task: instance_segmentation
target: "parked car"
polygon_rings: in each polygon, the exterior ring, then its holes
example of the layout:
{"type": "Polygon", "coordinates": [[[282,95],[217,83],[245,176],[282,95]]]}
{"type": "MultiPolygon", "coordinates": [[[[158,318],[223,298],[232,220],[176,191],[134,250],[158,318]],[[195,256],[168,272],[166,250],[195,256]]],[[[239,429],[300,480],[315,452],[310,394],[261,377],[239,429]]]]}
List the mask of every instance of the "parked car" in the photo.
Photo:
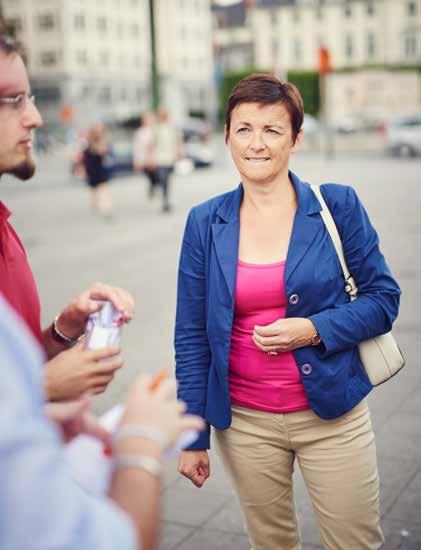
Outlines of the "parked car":
{"type": "Polygon", "coordinates": [[[193,117],[187,117],[183,123],[179,125],[179,130],[181,133],[184,144],[191,141],[199,141],[204,142],[208,141],[212,133],[212,126],[207,120],[193,117]]]}
{"type": "Polygon", "coordinates": [[[397,156],[404,156],[408,157],[421,155],[421,113],[417,113],[410,115],[397,116],[393,118],[388,122],[384,124],[382,131],[384,139],[385,153],[397,156]]]}
{"type": "Polygon", "coordinates": [[[304,116],[302,128],[305,136],[309,136],[313,137],[318,135],[319,134],[321,130],[321,126],[318,120],[313,116],[309,114],[305,113],[304,116]]]}
{"type": "MultiPolygon", "coordinates": [[[[109,168],[112,175],[126,175],[133,172],[133,156],[132,141],[127,139],[120,139],[113,142],[109,157],[109,168]]],[[[185,158],[191,161],[194,168],[203,168],[211,166],[214,160],[213,148],[209,142],[191,138],[190,140],[183,143],[183,150],[185,158]]],[[[81,166],[82,158],[82,151],[77,151],[73,157],[71,163],[71,173],[82,179],[84,178],[83,167],[81,166]]]]}

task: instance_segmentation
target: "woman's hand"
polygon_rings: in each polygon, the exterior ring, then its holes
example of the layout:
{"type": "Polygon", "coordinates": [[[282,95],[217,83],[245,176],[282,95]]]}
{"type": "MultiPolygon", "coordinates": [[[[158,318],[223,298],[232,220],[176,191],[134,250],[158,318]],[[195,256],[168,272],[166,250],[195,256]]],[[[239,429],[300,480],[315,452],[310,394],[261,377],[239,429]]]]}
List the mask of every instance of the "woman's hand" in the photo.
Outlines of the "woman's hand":
{"type": "Polygon", "coordinates": [[[308,319],[304,318],[283,318],[265,326],[254,326],[253,339],[256,346],[264,352],[275,354],[278,352],[283,352],[310,345],[316,329],[312,322],[308,319]]]}
{"type": "Polygon", "coordinates": [[[179,473],[180,473],[186,477],[197,487],[202,487],[207,479],[210,475],[210,462],[207,450],[189,450],[180,452],[178,468],[179,473]]]}

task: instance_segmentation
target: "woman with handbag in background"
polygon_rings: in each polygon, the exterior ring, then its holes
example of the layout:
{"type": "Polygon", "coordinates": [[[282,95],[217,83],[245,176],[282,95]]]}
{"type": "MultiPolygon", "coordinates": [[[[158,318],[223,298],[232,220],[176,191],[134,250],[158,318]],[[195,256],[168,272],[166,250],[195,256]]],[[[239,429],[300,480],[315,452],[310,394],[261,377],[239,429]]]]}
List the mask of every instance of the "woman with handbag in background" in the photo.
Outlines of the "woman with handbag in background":
{"type": "Polygon", "coordinates": [[[239,187],[192,209],[187,221],[180,258],[175,338],[176,368],[180,396],[187,404],[189,412],[201,415],[208,423],[208,430],[187,450],[181,453],[178,470],[200,488],[210,475],[209,449],[211,424],[218,452],[238,494],[253,550],[299,550],[301,546],[293,495],[292,477],[295,460],[299,465],[318,520],[322,543],[329,550],[373,550],[381,547],[384,540],[380,526],[378,477],[375,444],[366,397],[372,386],[358,354],[359,343],[389,331],[398,311],[400,292],[379,249],[377,235],[353,188],[330,183],[320,189],[340,233],[347,266],[358,285],[358,299],[351,301],[344,289],[344,280],[338,255],[321,216],[322,206],[310,186],[288,170],[290,157],[302,140],[303,104],[297,88],[270,75],[254,74],[242,80],[230,94],[226,118],[226,140],[242,181],[239,187]]]}
{"type": "Polygon", "coordinates": [[[110,150],[106,134],[105,126],[101,122],[97,122],[90,127],[87,137],[87,146],[83,153],[82,159],[86,177],[86,181],[90,190],[90,204],[93,212],[98,211],[104,218],[109,219],[112,217],[112,202],[108,182],[110,178],[110,168],[109,164],[110,158],[110,150]]]}

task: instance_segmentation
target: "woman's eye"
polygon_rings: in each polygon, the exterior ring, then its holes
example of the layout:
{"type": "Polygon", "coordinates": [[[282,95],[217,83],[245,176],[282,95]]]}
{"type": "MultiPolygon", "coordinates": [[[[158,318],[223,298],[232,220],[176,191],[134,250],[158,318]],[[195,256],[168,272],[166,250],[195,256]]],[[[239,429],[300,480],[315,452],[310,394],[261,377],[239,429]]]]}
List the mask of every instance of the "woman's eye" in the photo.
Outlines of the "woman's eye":
{"type": "Polygon", "coordinates": [[[272,134],[280,135],[280,134],[277,130],[269,128],[267,131],[272,134]]]}
{"type": "Polygon", "coordinates": [[[249,128],[245,127],[242,127],[238,129],[237,132],[238,133],[245,133],[249,131],[249,128]]]}

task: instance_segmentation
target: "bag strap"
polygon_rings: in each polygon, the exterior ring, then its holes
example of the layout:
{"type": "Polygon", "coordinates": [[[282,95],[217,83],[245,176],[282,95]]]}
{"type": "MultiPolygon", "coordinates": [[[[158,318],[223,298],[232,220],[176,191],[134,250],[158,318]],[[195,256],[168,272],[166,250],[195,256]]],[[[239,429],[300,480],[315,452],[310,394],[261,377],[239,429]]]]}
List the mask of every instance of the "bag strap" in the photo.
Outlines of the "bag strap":
{"type": "Polygon", "coordinates": [[[357,299],[358,289],[354,279],[351,275],[348,269],[344,255],[341,239],[334,220],[328,207],[323,197],[318,185],[311,184],[312,191],[314,192],[322,207],[320,214],[333,243],[342,269],[345,281],[345,290],[349,296],[351,301],[357,299]]]}

